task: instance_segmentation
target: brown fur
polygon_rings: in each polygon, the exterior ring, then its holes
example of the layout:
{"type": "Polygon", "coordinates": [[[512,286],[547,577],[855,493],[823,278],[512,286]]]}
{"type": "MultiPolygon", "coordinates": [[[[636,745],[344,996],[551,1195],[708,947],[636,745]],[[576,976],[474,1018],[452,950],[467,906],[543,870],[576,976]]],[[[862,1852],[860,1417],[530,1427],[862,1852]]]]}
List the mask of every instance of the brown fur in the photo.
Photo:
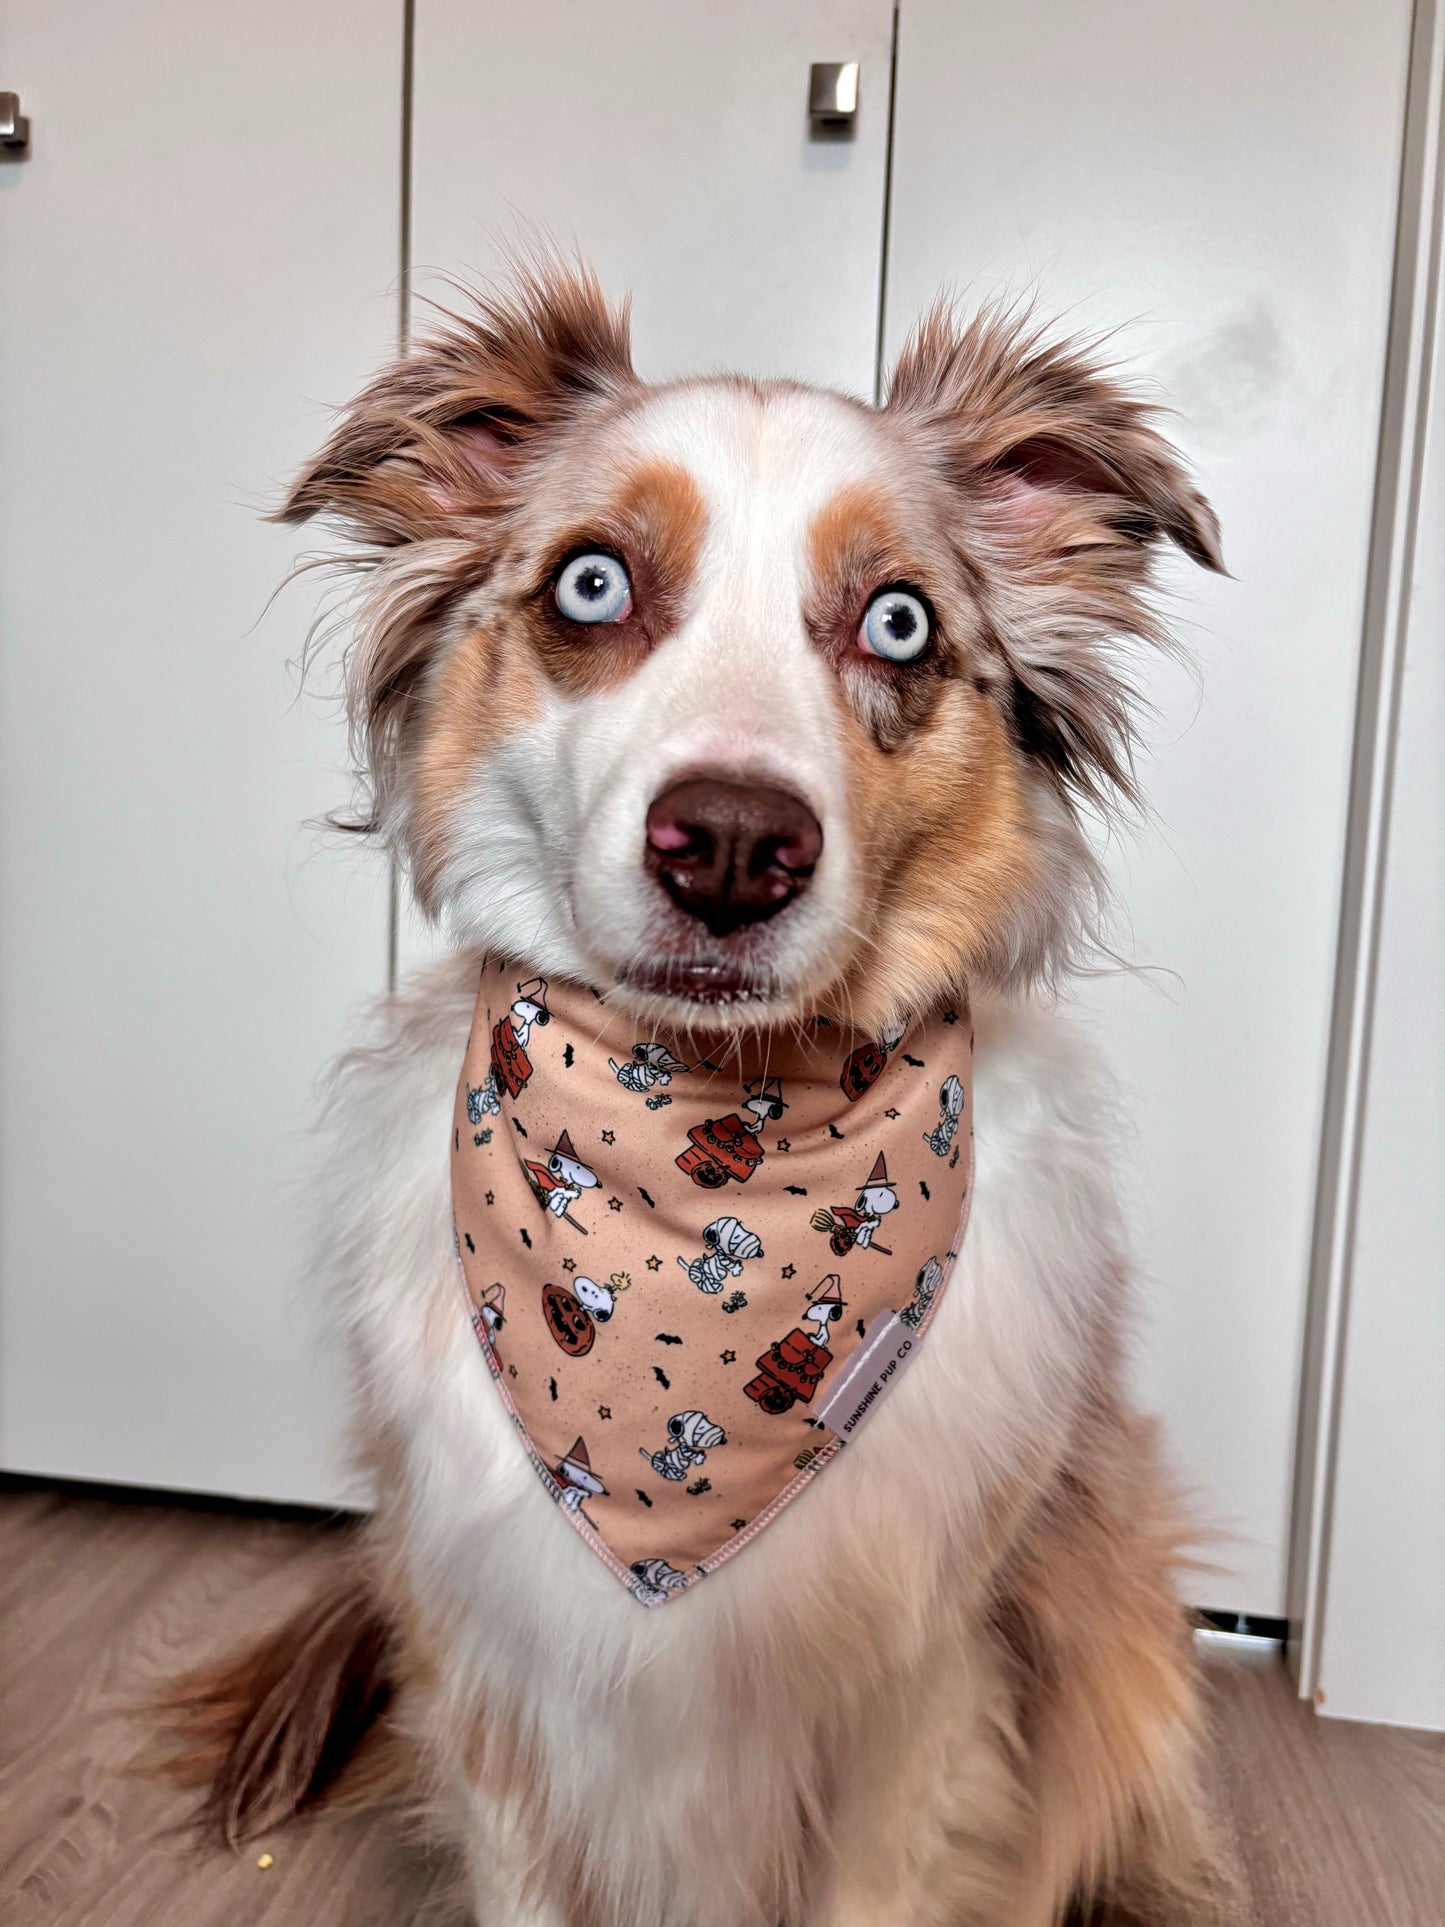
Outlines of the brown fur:
{"type": "Polygon", "coordinates": [[[1174,1587],[1186,1534],[1183,1512],[1160,1473],[1154,1427],[1101,1393],[1081,1418],[1067,1459],[1043,1486],[995,1578],[993,1620],[1010,1656],[1019,1731],[1037,1814],[1033,1898],[1019,1918],[1053,1920],[1063,1899],[1092,1904],[1115,1900],[1140,1907],[1147,1918],[1170,1919],[1182,1901],[1213,1886],[1215,1856],[1199,1769],[1202,1721],[1189,1624],[1174,1587]]]}
{"type": "MultiPolygon", "coordinates": [[[[193,1818],[197,1832],[230,1849],[328,1800],[382,1719],[392,1695],[392,1637],[366,1569],[348,1560],[325,1587],[284,1622],[241,1650],[179,1679],[169,1688],[158,1711],[166,1749],[157,1770],[180,1785],[201,1790],[193,1818]]],[[[389,1782],[396,1763],[375,1743],[363,1786],[351,1780],[355,1795],[376,1798],[389,1782]]]]}

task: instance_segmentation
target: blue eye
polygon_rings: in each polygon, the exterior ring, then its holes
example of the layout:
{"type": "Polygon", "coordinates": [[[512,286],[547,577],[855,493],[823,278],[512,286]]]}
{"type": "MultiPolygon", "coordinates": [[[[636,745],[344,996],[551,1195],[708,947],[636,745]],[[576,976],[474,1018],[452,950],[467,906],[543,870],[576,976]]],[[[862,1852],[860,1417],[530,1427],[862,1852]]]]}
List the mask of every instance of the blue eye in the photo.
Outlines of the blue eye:
{"type": "Polygon", "coordinates": [[[859,633],[859,645],[865,652],[892,662],[905,663],[917,660],[928,646],[931,626],[928,611],[920,597],[904,589],[890,588],[879,592],[867,606],[859,633]]]}
{"type": "Polygon", "coordinates": [[[632,610],[631,584],[625,567],[615,556],[604,552],[588,552],[573,558],[565,564],[557,580],[554,593],[557,608],[568,620],[583,624],[613,623],[625,620],[632,610]]]}

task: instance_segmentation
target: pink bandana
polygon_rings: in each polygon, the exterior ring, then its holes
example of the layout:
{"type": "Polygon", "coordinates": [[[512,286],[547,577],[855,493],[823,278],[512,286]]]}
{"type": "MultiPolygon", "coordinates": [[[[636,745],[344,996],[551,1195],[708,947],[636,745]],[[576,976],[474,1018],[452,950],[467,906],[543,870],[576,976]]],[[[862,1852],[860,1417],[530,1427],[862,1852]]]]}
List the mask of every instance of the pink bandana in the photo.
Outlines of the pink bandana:
{"type": "Polygon", "coordinates": [[[642,1604],[660,1604],[712,1571],[772,1519],[864,1425],[918,1349],[961,1243],[971,1194],[971,1029],[966,1009],[910,1022],[874,1041],[815,1019],[805,1033],[722,1040],[701,1060],[675,1038],[637,1037],[591,991],[519,976],[515,965],[485,964],[456,1105],[452,1190],[458,1250],[476,1330],[492,1373],[536,1468],[567,1519],[642,1604]]]}

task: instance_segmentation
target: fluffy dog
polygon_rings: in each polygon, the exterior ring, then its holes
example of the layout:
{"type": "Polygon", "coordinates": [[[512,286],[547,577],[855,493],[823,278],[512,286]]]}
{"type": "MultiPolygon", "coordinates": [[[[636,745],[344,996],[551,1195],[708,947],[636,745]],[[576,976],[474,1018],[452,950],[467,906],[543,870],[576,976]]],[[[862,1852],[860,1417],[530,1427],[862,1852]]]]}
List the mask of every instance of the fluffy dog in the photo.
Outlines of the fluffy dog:
{"type": "MultiPolygon", "coordinates": [[[[1195,1675],[1173,1576],[1182,1527],[1147,1424],[1122,1383],[1129,1282],[1110,1168],[1115,1134],[1107,1086],[1053,993],[1091,948],[1103,894],[1080,812],[1132,799],[1129,643],[1165,641],[1149,599],[1151,560],[1164,539],[1207,568],[1222,568],[1215,520],[1141,402],[1090,354],[1001,309],[964,321],[942,306],[914,332],[880,407],[794,383],[719,377],[649,386],[632,371],[627,324],[585,272],[545,267],[467,313],[374,380],[294,487],[284,519],[328,518],[356,542],[357,622],[346,670],[366,829],[401,856],[421,907],[447,925],[458,951],[384,1002],[334,1080],[316,1274],[345,1336],[376,1507],[354,1567],[290,1626],[182,1689],[209,1824],[232,1841],[317,1799],[378,1714],[466,1865],[477,1920],[493,1927],[1048,1927],[1105,1901],[1152,1913],[1204,1876],[1195,1675]],[[896,1039],[903,1015],[967,996],[976,1022],[976,1172],[972,1227],[920,1358],[867,1431],[797,1503],[697,1592],[644,1611],[557,1518],[493,1389],[458,1296],[447,1178],[451,1117],[482,952],[595,992],[609,1006],[697,1046],[818,1014],[896,1039]],[[718,785],[737,811],[784,810],[768,862],[688,883],[648,825],[660,795],[718,785]]],[[[648,1593],[663,1600],[679,1575],[655,1560],[648,1593]]]]}

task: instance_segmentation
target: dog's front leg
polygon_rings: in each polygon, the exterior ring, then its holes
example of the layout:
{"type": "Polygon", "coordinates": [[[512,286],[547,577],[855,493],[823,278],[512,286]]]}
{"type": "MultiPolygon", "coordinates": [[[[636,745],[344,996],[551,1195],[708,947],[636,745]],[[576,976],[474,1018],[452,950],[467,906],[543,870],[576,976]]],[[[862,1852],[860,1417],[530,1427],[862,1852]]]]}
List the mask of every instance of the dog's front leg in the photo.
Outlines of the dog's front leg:
{"type": "Polygon", "coordinates": [[[811,1927],[993,1927],[1046,1927],[1017,1913],[1028,1810],[1010,1754],[1008,1696],[995,1659],[983,1643],[970,1653],[955,1631],[941,1641],[930,1663],[880,1698],[863,1727],[853,1734],[840,1770],[829,1864],[811,1927]]]}
{"type": "Polygon", "coordinates": [[[539,1854],[534,1830],[512,1812],[473,1790],[468,1794],[469,1821],[463,1838],[469,1899],[476,1927],[574,1927],[568,1908],[552,1893],[545,1858],[539,1854]]]}

